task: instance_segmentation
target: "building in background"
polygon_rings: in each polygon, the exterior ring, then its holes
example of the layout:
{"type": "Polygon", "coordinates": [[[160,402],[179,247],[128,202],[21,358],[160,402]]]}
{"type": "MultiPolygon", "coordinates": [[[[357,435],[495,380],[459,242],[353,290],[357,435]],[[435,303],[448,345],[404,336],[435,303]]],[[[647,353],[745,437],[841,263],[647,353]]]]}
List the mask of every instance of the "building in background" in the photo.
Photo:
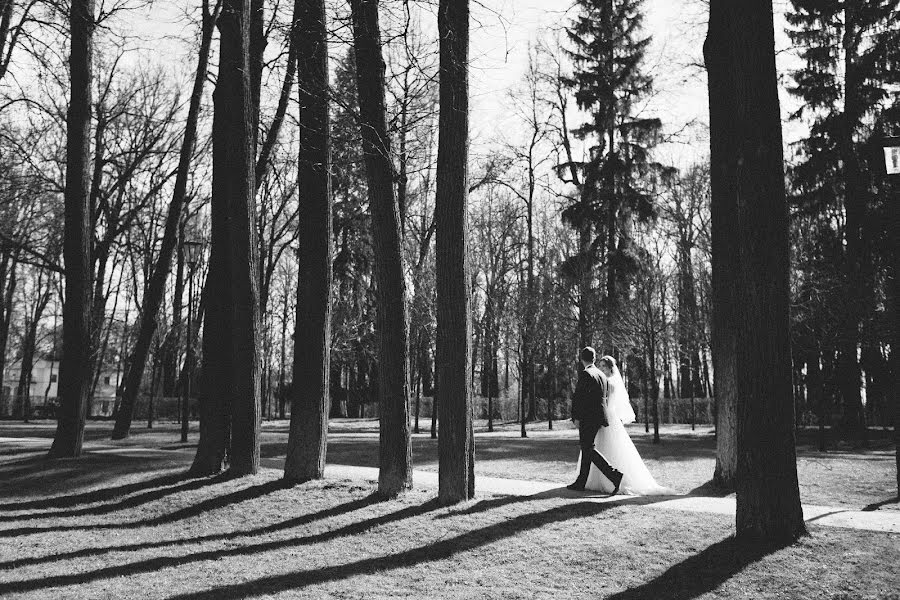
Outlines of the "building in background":
{"type": "MultiPolygon", "coordinates": [[[[59,361],[43,355],[34,359],[29,395],[33,417],[51,417],[55,414],[54,410],[58,386],[59,361]]],[[[107,369],[101,373],[96,385],[90,407],[90,415],[100,417],[111,416],[115,403],[119,382],[124,373],[107,369]]],[[[21,361],[17,359],[10,362],[2,377],[2,395],[0,395],[0,417],[17,416],[16,396],[21,370],[21,361]]]]}

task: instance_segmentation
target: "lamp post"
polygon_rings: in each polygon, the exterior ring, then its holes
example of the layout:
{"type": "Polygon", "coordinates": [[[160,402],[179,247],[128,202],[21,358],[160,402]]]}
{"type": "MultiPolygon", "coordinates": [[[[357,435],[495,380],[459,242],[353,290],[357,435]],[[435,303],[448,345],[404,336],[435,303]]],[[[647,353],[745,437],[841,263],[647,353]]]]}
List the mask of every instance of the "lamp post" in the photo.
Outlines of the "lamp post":
{"type": "MultiPolygon", "coordinates": [[[[888,211],[889,217],[888,230],[894,245],[894,270],[891,294],[893,298],[895,321],[893,328],[891,359],[893,363],[894,383],[894,433],[898,497],[900,497],[900,358],[897,348],[900,343],[900,329],[896,322],[896,316],[900,310],[900,268],[897,264],[900,256],[900,208],[898,204],[900,198],[887,200],[892,209],[888,211]]],[[[900,184],[900,136],[882,138],[880,145],[883,153],[886,178],[900,184]]]]}
{"type": "Polygon", "coordinates": [[[185,365],[185,376],[184,395],[181,405],[181,442],[187,442],[188,438],[189,416],[189,400],[191,396],[191,388],[193,364],[193,298],[194,294],[193,285],[195,267],[199,261],[202,253],[202,243],[195,240],[184,240],[183,245],[183,250],[185,261],[188,266],[188,320],[185,365]]]}

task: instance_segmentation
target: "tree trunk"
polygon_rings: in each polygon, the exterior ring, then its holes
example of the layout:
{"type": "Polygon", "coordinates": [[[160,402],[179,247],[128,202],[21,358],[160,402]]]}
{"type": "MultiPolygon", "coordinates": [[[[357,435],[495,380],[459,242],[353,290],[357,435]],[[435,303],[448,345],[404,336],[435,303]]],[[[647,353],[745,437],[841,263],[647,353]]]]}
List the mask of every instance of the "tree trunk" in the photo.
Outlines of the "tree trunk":
{"type": "Polygon", "coordinates": [[[444,506],[471,498],[470,470],[471,438],[471,390],[469,365],[471,358],[471,313],[470,280],[467,266],[467,235],[468,82],[469,0],[440,0],[438,10],[438,26],[440,42],[439,131],[435,209],[436,237],[436,271],[442,275],[437,278],[436,400],[440,413],[439,460],[439,500],[444,506]]]}
{"type": "Polygon", "coordinates": [[[851,10],[845,8],[843,12],[843,60],[844,64],[843,93],[844,103],[841,132],[836,141],[839,154],[844,195],[845,283],[844,298],[846,305],[841,313],[840,334],[838,344],[839,356],[837,374],[838,383],[843,402],[843,423],[849,433],[853,430],[862,446],[867,446],[866,432],[861,393],[861,372],[858,357],[861,319],[869,296],[863,271],[868,269],[863,256],[863,227],[866,216],[866,193],[854,140],[855,122],[863,112],[860,107],[860,93],[857,88],[862,86],[857,69],[854,64],[853,42],[859,34],[851,10]]]}
{"type": "Polygon", "coordinates": [[[196,72],[191,95],[185,132],[180,151],[179,161],[172,198],[169,205],[160,252],[144,296],[137,338],[126,371],[121,391],[121,401],[111,439],[121,439],[128,436],[133,416],[134,404],[137,397],[158,320],[158,314],[164,298],[166,283],[169,274],[184,210],[187,185],[190,174],[191,160],[195,143],[204,85],[206,78],[211,43],[219,6],[209,13],[208,0],[203,0],[201,41],[196,72]]]}
{"type": "Polygon", "coordinates": [[[296,47],[298,60],[297,73],[301,139],[299,159],[300,201],[298,279],[290,430],[284,478],[292,483],[321,478],[324,474],[327,445],[331,334],[332,240],[332,199],[330,183],[331,153],[328,89],[326,14],[324,0],[296,0],[292,39],[296,47]]]}
{"type": "Polygon", "coordinates": [[[176,243],[179,250],[175,256],[176,260],[175,277],[172,306],[172,326],[168,341],[164,351],[162,384],[163,388],[163,396],[173,397],[179,394],[178,383],[178,372],[179,358],[181,351],[181,339],[185,270],[185,264],[183,248],[183,242],[185,238],[185,220],[183,216],[179,226],[178,239],[176,243]]]}
{"type": "MultiPolygon", "coordinates": [[[[586,218],[579,229],[579,246],[582,258],[579,275],[579,307],[578,318],[579,348],[592,345],[593,325],[592,269],[588,258],[591,246],[591,226],[586,218]]],[[[582,192],[583,196],[588,192],[582,192]]]]}
{"type": "Polygon", "coordinates": [[[659,428],[659,387],[657,370],[656,365],[656,345],[655,341],[651,341],[650,348],[650,372],[652,384],[651,390],[653,409],[653,443],[656,444],[660,443],[659,428]]]}
{"type": "Polygon", "coordinates": [[[16,392],[17,404],[21,411],[17,416],[28,422],[31,411],[30,384],[31,385],[37,328],[37,322],[30,322],[26,325],[27,329],[22,344],[22,356],[20,364],[20,374],[16,392]]]}
{"type": "Polygon", "coordinates": [[[285,419],[286,415],[286,401],[287,397],[285,380],[286,370],[286,335],[289,306],[287,290],[285,290],[283,298],[281,321],[280,363],[279,376],[278,403],[278,419],[285,419]]]}
{"type": "Polygon", "coordinates": [[[390,142],[386,123],[384,65],[381,52],[381,37],[378,19],[378,0],[351,0],[360,113],[360,130],[366,167],[369,199],[372,221],[375,261],[379,374],[378,385],[380,413],[379,495],[393,497],[412,486],[412,464],[409,419],[408,332],[406,313],[405,275],[402,258],[400,213],[394,186],[390,142]]]}
{"type": "Polygon", "coordinates": [[[734,100],[729,97],[731,81],[724,80],[727,56],[724,49],[717,49],[715,55],[710,56],[713,33],[712,24],[704,50],[710,71],[709,92],[711,123],[715,124],[719,137],[711,137],[711,149],[716,159],[711,161],[711,183],[712,301],[711,344],[714,379],[716,446],[716,464],[713,479],[717,486],[732,491],[737,483],[737,342],[732,324],[737,318],[736,310],[741,304],[733,305],[734,287],[738,274],[735,254],[728,249],[740,230],[730,200],[726,200],[734,190],[730,180],[733,166],[725,160],[736,141],[733,132],[728,129],[731,117],[726,111],[734,100]],[[721,69],[713,74],[712,59],[721,63],[721,69]]]}
{"type": "MultiPolygon", "coordinates": [[[[253,161],[255,171],[260,120],[260,101],[266,39],[264,27],[264,8],[265,0],[250,0],[248,31],[249,40],[248,53],[250,97],[251,141],[251,161],[253,161]]],[[[254,184],[254,193],[257,188],[254,184]]]]}
{"type": "Polygon", "coordinates": [[[807,378],[808,400],[809,405],[815,408],[817,413],[818,427],[818,446],[820,451],[826,451],[825,413],[824,392],[822,373],[820,362],[820,353],[817,342],[815,350],[808,355],[807,366],[807,378]]]}
{"type": "MultiPolygon", "coordinates": [[[[5,373],[6,357],[12,314],[14,295],[17,283],[16,262],[15,257],[5,256],[0,266],[0,374],[5,373]]],[[[6,416],[6,400],[0,385],[0,416],[6,416]]]]}
{"type": "Polygon", "coordinates": [[[249,0],[225,0],[218,22],[220,34],[220,61],[218,79],[214,94],[212,199],[210,212],[212,228],[208,278],[206,287],[203,350],[203,384],[200,394],[200,440],[192,471],[199,475],[221,471],[226,458],[234,475],[255,474],[259,465],[259,389],[260,385],[259,334],[259,291],[256,277],[257,251],[254,209],[253,111],[249,67],[249,0]]]}
{"type": "Polygon", "coordinates": [[[737,465],[735,484],[737,496],[736,528],[738,538],[770,542],[792,542],[805,531],[797,478],[791,377],[788,212],[784,189],[781,127],[774,54],[773,12],[771,0],[743,4],[712,0],[708,35],[704,50],[709,79],[711,128],[712,198],[713,227],[725,225],[714,237],[713,255],[730,267],[730,272],[714,271],[719,278],[714,304],[738,307],[724,323],[717,318],[718,334],[741,343],[727,344],[718,358],[735,372],[737,465]],[[720,236],[733,232],[727,244],[720,236]]]}
{"type": "Polygon", "coordinates": [[[260,419],[261,335],[259,289],[257,274],[259,246],[257,241],[254,180],[256,105],[253,100],[249,46],[251,17],[249,0],[226,0],[224,7],[231,10],[220,18],[221,47],[219,77],[214,101],[215,107],[213,146],[213,202],[217,194],[227,213],[229,227],[228,264],[229,305],[228,316],[231,321],[231,339],[228,348],[232,355],[230,379],[231,387],[231,440],[229,456],[229,472],[236,475],[255,474],[259,468],[260,452],[260,419]],[[217,153],[221,160],[214,160],[217,153]]]}
{"type": "Polygon", "coordinates": [[[72,0],[69,17],[71,38],[70,69],[70,100],[67,117],[66,181],[64,199],[65,208],[63,253],[65,266],[65,299],[63,309],[63,346],[58,385],[60,403],[56,433],[49,453],[49,457],[78,457],[81,453],[91,374],[91,301],[93,265],[91,259],[92,231],[89,201],[90,141],[91,120],[94,17],[95,0],[72,0]]]}

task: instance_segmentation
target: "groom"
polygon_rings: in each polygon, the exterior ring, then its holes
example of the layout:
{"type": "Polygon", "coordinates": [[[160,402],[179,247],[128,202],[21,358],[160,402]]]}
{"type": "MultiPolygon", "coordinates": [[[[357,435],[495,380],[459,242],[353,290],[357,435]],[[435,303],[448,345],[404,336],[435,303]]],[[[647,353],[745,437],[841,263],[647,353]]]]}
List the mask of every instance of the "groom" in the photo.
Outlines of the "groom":
{"type": "Polygon", "coordinates": [[[571,490],[584,491],[592,461],[614,486],[612,496],[618,492],[623,476],[621,472],[611,466],[604,456],[597,451],[594,446],[595,437],[601,427],[609,426],[604,410],[608,397],[608,384],[606,376],[595,366],[596,352],[589,346],[582,349],[580,357],[584,369],[579,374],[572,404],[572,419],[579,430],[579,442],[581,450],[580,472],[576,481],[566,487],[571,490]]]}

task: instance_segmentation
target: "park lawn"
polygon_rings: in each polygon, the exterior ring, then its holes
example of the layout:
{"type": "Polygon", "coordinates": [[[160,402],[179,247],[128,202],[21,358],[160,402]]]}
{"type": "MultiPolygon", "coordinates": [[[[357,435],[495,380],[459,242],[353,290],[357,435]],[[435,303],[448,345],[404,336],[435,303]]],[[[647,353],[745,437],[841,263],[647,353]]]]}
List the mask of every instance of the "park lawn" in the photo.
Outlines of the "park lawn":
{"type": "MultiPolygon", "coordinates": [[[[814,435],[802,435],[798,450],[798,474],[802,502],[809,504],[858,509],[877,506],[882,510],[900,510],[900,504],[888,502],[896,497],[896,465],[891,432],[871,431],[872,447],[866,451],[843,446],[820,453],[814,445],[814,435]]],[[[568,483],[574,478],[574,463],[578,455],[577,433],[567,421],[555,422],[553,431],[548,431],[546,422],[528,424],[528,438],[520,438],[518,423],[498,423],[495,432],[488,434],[484,420],[476,423],[476,475],[568,483]]],[[[702,425],[692,432],[689,425],[664,425],[661,429],[661,444],[655,444],[640,424],[629,425],[629,432],[651,472],[660,483],[680,493],[716,493],[707,485],[715,469],[715,441],[711,428],[702,425]]],[[[331,420],[327,461],[336,464],[377,467],[378,453],[378,421],[373,419],[331,420]]],[[[159,422],[152,431],[136,421],[131,437],[114,443],[109,439],[112,422],[90,421],[85,434],[88,445],[148,447],[192,453],[197,439],[196,422],[192,423],[188,444],[182,444],[177,423],[159,422]]],[[[263,422],[261,454],[275,468],[285,455],[289,428],[287,421],[263,422]]],[[[437,444],[429,435],[430,422],[423,419],[420,434],[413,435],[413,460],[416,470],[438,471],[437,444]]],[[[48,448],[56,426],[52,421],[25,424],[0,421],[0,437],[44,437],[48,448]]],[[[0,445],[0,461],[4,452],[22,451],[0,445]]],[[[43,452],[31,447],[37,456],[43,452]]]]}
{"type": "Polygon", "coordinates": [[[80,460],[46,461],[31,455],[3,461],[0,470],[0,597],[13,599],[86,598],[374,598],[397,597],[484,598],[884,598],[900,589],[900,536],[811,526],[811,535],[793,546],[779,549],[742,546],[731,539],[732,518],[654,508],[651,499],[600,505],[563,489],[532,497],[483,496],[452,508],[438,507],[433,490],[416,490],[397,500],[378,501],[371,482],[317,481],[285,489],[277,469],[263,469],[259,475],[233,480],[222,478],[184,479],[185,460],[180,457],[136,457],[89,452],[80,460]]]}

